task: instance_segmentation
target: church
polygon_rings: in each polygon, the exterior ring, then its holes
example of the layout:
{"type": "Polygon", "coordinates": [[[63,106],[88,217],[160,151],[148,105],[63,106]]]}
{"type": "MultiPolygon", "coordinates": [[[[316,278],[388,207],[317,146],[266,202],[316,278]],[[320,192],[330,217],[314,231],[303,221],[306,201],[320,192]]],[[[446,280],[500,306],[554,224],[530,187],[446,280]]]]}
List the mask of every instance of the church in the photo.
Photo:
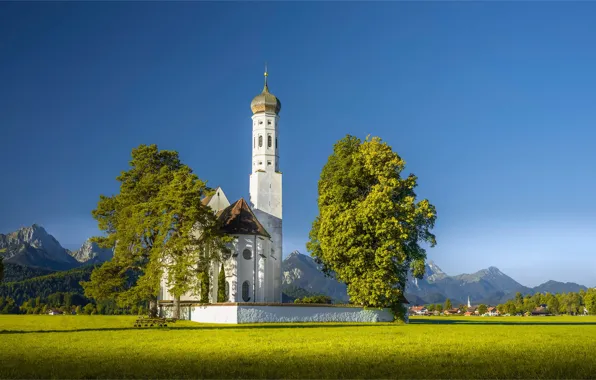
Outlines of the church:
{"type": "MultiPolygon", "coordinates": [[[[231,203],[221,188],[217,188],[214,194],[202,200],[203,204],[211,208],[221,222],[225,233],[234,237],[230,247],[231,253],[223,257],[225,277],[225,302],[238,303],[282,303],[281,276],[282,250],[282,174],[279,169],[279,115],[282,103],[269,90],[267,80],[269,74],[265,71],[265,81],[263,91],[254,97],[250,105],[252,112],[252,167],[249,184],[250,205],[243,198],[231,203]]],[[[213,303],[217,302],[219,271],[222,263],[213,263],[210,274],[209,302],[213,303]]],[[[160,304],[171,302],[174,298],[168,291],[166,276],[161,281],[159,298],[160,304]]],[[[199,294],[190,292],[181,297],[181,301],[186,303],[199,302],[199,294]]]]}
{"type": "MultiPolygon", "coordinates": [[[[221,188],[217,188],[212,195],[202,200],[203,204],[211,208],[218,218],[225,233],[233,237],[229,254],[222,257],[225,276],[225,302],[217,302],[219,273],[222,263],[214,262],[210,269],[209,304],[201,303],[199,294],[189,292],[181,297],[181,311],[180,318],[202,323],[242,324],[247,323],[338,322],[390,322],[395,316],[387,309],[364,308],[356,305],[330,305],[282,303],[282,174],[279,168],[279,116],[281,105],[279,99],[269,92],[266,70],[264,87],[261,93],[254,97],[250,105],[252,112],[252,141],[248,142],[252,145],[252,167],[249,184],[249,202],[241,198],[231,204],[221,188]]],[[[173,296],[168,292],[167,275],[161,281],[158,302],[161,316],[172,316],[173,296]]]]}

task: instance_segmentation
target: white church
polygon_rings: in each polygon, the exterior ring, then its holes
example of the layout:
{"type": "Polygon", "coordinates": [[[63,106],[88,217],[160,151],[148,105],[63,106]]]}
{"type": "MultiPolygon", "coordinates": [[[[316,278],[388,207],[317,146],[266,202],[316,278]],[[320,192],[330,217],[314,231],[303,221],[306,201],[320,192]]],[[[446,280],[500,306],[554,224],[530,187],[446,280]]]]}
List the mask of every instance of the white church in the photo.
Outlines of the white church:
{"type": "MultiPolygon", "coordinates": [[[[262,92],[251,101],[253,129],[252,148],[252,172],[250,176],[250,205],[242,198],[231,204],[221,188],[217,188],[213,195],[202,200],[203,204],[213,209],[222,223],[225,233],[235,237],[231,247],[232,253],[224,257],[224,270],[226,277],[226,302],[237,302],[282,303],[281,280],[282,242],[282,174],[279,170],[278,129],[281,102],[269,91],[267,81],[268,75],[265,71],[265,84],[262,92]]],[[[209,298],[212,303],[217,301],[218,287],[219,265],[215,262],[211,271],[209,298]]],[[[166,277],[162,281],[159,300],[164,301],[172,300],[173,296],[167,292],[166,277]]],[[[181,301],[199,301],[199,295],[190,292],[181,297],[181,301]]]]}
{"type": "MultiPolygon", "coordinates": [[[[264,87],[261,93],[254,97],[250,105],[252,112],[252,168],[249,187],[250,205],[242,198],[231,204],[221,188],[217,188],[213,195],[202,200],[203,204],[209,206],[217,215],[223,226],[224,232],[234,237],[230,254],[223,258],[226,302],[217,302],[219,272],[221,263],[214,263],[210,272],[209,304],[199,304],[199,295],[190,292],[181,297],[182,318],[198,322],[215,323],[310,322],[362,322],[391,321],[394,316],[386,309],[370,309],[349,305],[298,305],[290,303],[282,303],[282,174],[279,169],[279,115],[282,103],[269,91],[266,70],[264,87]]],[[[158,301],[161,316],[171,315],[173,297],[168,291],[166,276],[162,279],[158,301]]]]}

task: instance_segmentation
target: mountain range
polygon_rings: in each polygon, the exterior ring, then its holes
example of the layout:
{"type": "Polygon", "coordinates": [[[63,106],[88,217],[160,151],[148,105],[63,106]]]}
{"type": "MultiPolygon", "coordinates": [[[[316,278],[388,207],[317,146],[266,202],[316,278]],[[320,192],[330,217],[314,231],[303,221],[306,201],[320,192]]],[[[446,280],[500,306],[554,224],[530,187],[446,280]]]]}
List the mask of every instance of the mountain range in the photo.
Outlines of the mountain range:
{"type": "Polygon", "coordinates": [[[19,265],[34,268],[56,271],[66,270],[85,265],[99,263],[109,260],[113,255],[113,250],[99,248],[96,243],[87,240],[77,251],[71,251],[62,247],[59,242],[42,227],[34,223],[32,226],[22,228],[14,232],[6,234],[0,234],[0,255],[3,256],[6,263],[19,265]]]}
{"type": "MultiPolygon", "coordinates": [[[[495,267],[490,267],[471,274],[462,274],[454,276],[449,276],[438,267],[433,261],[429,261],[426,266],[426,271],[423,278],[419,280],[409,275],[406,286],[406,297],[411,304],[443,303],[448,297],[453,305],[467,304],[468,297],[473,304],[498,304],[514,297],[515,293],[519,291],[523,294],[576,292],[587,287],[578,284],[549,281],[532,288],[524,286],[505,274],[495,267]]],[[[288,295],[296,294],[298,289],[302,289],[308,293],[328,295],[337,302],[346,302],[349,298],[346,291],[346,286],[331,278],[327,277],[321,272],[320,267],[311,257],[294,250],[282,263],[283,290],[288,295]]]]}
{"type": "MultiPolygon", "coordinates": [[[[468,297],[472,303],[498,304],[512,298],[517,291],[523,294],[576,292],[587,287],[573,283],[564,283],[551,280],[532,288],[524,286],[494,267],[490,267],[471,274],[463,274],[452,276],[446,274],[432,261],[428,261],[424,277],[420,280],[409,275],[406,287],[406,298],[413,304],[443,303],[448,297],[454,305],[467,303],[468,297]]],[[[0,255],[4,257],[4,263],[14,264],[34,269],[40,273],[49,273],[53,271],[62,271],[92,264],[98,264],[111,259],[113,255],[113,250],[100,248],[89,240],[85,241],[79,250],[73,251],[63,248],[58,241],[41,226],[35,224],[11,233],[0,235],[0,255]]],[[[282,261],[282,288],[285,295],[284,300],[291,301],[296,298],[316,294],[325,294],[337,302],[347,302],[349,299],[346,285],[324,275],[319,265],[309,256],[294,251],[282,261]]],[[[25,275],[24,269],[13,268],[14,275],[17,279],[25,275]]],[[[34,273],[28,269],[27,274],[34,273]]]]}

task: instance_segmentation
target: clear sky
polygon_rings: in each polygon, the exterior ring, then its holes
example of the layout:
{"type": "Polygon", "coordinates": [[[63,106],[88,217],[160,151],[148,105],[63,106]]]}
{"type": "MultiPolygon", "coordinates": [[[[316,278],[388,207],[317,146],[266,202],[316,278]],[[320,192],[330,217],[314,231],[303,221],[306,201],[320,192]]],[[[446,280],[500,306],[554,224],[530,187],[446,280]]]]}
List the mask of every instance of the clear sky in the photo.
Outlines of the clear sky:
{"type": "Polygon", "coordinates": [[[262,90],[264,61],[268,61],[270,90],[281,99],[280,167],[284,174],[284,252],[303,251],[316,211],[317,179],[334,143],[347,134],[381,136],[408,162],[406,170],[419,176],[418,195],[431,201],[438,209],[437,246],[428,255],[449,274],[468,273],[493,265],[525,285],[533,286],[550,279],[596,286],[596,106],[596,2],[388,2],[366,3],[311,2],[215,3],[189,2],[0,2],[0,233],[35,223],[41,224],[67,248],[78,248],[86,238],[98,232],[90,214],[100,195],[117,192],[116,176],[127,167],[132,148],[144,143],[178,151],[183,161],[212,186],[220,185],[231,200],[248,196],[251,148],[250,100],[262,90]]]}

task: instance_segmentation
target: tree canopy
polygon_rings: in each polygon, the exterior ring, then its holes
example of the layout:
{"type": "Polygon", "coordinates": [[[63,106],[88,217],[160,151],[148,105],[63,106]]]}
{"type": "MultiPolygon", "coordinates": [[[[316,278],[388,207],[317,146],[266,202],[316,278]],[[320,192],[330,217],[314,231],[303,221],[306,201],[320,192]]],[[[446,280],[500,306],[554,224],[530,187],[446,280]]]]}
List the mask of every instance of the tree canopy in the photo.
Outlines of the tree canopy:
{"type": "Polygon", "coordinates": [[[104,235],[93,239],[103,248],[114,248],[114,257],[92,273],[90,281],[83,283],[86,296],[98,299],[115,298],[119,305],[131,305],[143,300],[149,300],[152,314],[156,313],[156,301],[161,279],[166,271],[169,290],[177,299],[192,287],[197,277],[195,265],[200,259],[212,259],[213,255],[205,255],[207,245],[218,247],[224,244],[217,240],[220,236],[215,216],[209,208],[201,203],[201,198],[209,192],[205,182],[199,179],[190,168],[182,163],[176,151],[158,150],[156,145],[141,145],[133,150],[129,169],[116,178],[120,183],[120,193],[110,196],[101,195],[97,207],[92,213],[104,235]]]}
{"type": "Polygon", "coordinates": [[[307,248],[326,274],[334,274],[339,281],[346,283],[351,302],[372,307],[389,307],[396,311],[400,310],[401,301],[409,271],[420,278],[424,275],[426,252],[420,243],[424,242],[433,247],[436,243],[435,237],[431,232],[436,219],[436,208],[427,200],[416,201],[417,177],[412,174],[404,178],[401,174],[405,167],[405,161],[378,137],[368,138],[363,141],[349,135],[335,144],[333,152],[322,170],[318,186],[318,215],[313,223],[307,248]]]}
{"type": "Polygon", "coordinates": [[[444,305],[444,309],[447,310],[453,309],[452,308],[452,303],[450,299],[448,297],[445,301],[444,305]]]}

